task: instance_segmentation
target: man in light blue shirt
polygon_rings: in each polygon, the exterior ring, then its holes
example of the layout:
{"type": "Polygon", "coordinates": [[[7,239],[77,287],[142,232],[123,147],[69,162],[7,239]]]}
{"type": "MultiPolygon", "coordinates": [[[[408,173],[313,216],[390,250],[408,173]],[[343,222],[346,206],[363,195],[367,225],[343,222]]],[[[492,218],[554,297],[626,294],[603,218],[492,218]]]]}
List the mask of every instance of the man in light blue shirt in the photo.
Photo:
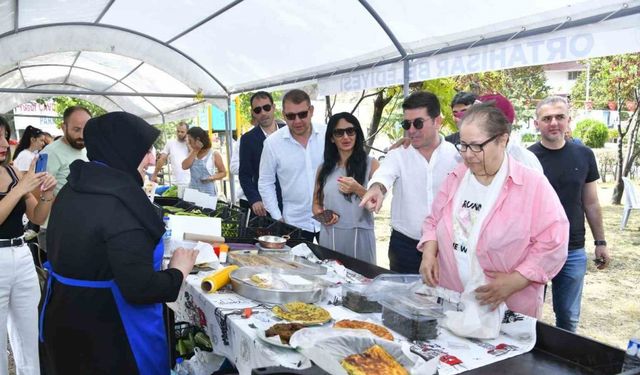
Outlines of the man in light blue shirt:
{"type": "Polygon", "coordinates": [[[283,98],[283,112],[287,126],[278,130],[265,140],[260,163],[258,189],[266,209],[273,218],[302,229],[304,238],[309,241],[317,238],[320,228],[320,224],[312,219],[312,204],[316,173],[323,159],[326,125],[312,125],[311,120],[314,109],[310,101],[308,94],[301,90],[295,89],[286,93],[283,98]],[[281,186],[283,210],[279,210],[276,192],[276,176],[281,186]]]}

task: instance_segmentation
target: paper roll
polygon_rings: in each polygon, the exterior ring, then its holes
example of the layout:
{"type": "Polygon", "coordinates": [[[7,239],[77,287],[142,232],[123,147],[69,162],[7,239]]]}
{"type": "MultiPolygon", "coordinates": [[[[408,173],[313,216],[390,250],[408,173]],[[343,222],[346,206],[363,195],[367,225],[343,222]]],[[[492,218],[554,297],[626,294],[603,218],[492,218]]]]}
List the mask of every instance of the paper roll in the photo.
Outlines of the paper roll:
{"type": "Polygon", "coordinates": [[[239,268],[237,265],[231,265],[223,268],[207,276],[202,280],[201,285],[202,290],[208,293],[213,293],[226,285],[230,282],[230,276],[231,272],[239,268]]]}

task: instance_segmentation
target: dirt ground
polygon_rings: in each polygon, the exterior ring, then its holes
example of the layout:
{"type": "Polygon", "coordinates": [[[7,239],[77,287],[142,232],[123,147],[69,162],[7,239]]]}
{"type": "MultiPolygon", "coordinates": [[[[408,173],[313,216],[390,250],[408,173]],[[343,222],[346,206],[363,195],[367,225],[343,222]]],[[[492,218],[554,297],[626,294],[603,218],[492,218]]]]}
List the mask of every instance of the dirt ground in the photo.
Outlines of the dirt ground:
{"type": "MultiPolygon", "coordinates": [[[[603,212],[606,238],[613,261],[608,269],[599,272],[593,265],[593,239],[588,228],[586,242],[589,261],[583,293],[581,318],[577,333],[618,348],[625,348],[630,335],[640,329],[640,289],[639,285],[640,275],[640,211],[632,212],[626,230],[620,231],[620,223],[624,206],[614,206],[609,203],[614,185],[608,183],[599,185],[599,196],[603,212]]],[[[375,220],[375,225],[377,244],[377,264],[388,269],[388,245],[390,233],[390,195],[375,220]]],[[[552,307],[550,289],[546,297],[542,321],[551,324],[556,323],[552,307]]]]}

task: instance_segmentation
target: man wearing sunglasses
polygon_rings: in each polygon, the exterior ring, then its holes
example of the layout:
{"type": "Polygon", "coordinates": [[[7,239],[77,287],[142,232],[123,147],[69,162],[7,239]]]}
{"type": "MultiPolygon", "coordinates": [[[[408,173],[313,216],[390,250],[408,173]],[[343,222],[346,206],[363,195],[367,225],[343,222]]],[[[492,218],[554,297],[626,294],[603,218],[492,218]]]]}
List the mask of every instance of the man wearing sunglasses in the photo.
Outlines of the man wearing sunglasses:
{"type": "MultiPolygon", "coordinates": [[[[456,94],[452,100],[451,105],[454,120],[457,128],[467,109],[475,103],[477,99],[477,95],[467,92],[461,91],[456,94]]],[[[445,137],[445,140],[455,145],[460,143],[460,136],[458,131],[445,137]]]]}
{"type": "MultiPolygon", "coordinates": [[[[493,94],[487,94],[476,98],[472,93],[460,92],[453,98],[451,106],[456,124],[459,124],[466,112],[473,104],[490,102],[504,114],[510,124],[513,124],[515,120],[515,110],[512,104],[507,98],[502,95],[497,93],[493,94]],[[473,98],[474,102],[467,104],[473,98]]],[[[539,172],[543,173],[542,167],[538,159],[534,154],[516,142],[511,139],[507,146],[507,153],[516,160],[522,163],[526,166],[539,172]]],[[[460,144],[460,137],[459,132],[456,132],[444,138],[455,145],[460,144]]]]}
{"type": "Polygon", "coordinates": [[[260,164],[260,173],[258,188],[266,209],[274,219],[283,221],[302,229],[305,239],[311,241],[318,236],[320,226],[318,222],[312,219],[312,210],[313,194],[317,169],[323,160],[326,125],[312,124],[313,108],[308,94],[301,90],[295,89],[286,93],[283,98],[283,112],[287,126],[277,131],[265,141],[260,164]],[[281,183],[283,208],[279,208],[277,203],[276,186],[277,181],[281,183]]]}
{"type": "MultiPolygon", "coordinates": [[[[267,212],[258,188],[259,174],[260,164],[264,141],[283,125],[278,124],[275,119],[276,108],[273,101],[271,94],[265,91],[258,91],[251,96],[250,100],[252,117],[256,126],[245,134],[240,138],[239,155],[239,172],[238,176],[241,187],[247,200],[247,206],[251,208],[253,214],[257,216],[266,216],[267,212]]],[[[282,207],[282,201],[280,187],[277,179],[275,183],[277,202],[279,207],[282,207]]],[[[242,202],[241,200],[241,206],[246,206],[242,202]]]]}
{"type": "Polygon", "coordinates": [[[395,272],[417,274],[421,260],[421,253],[416,249],[421,235],[421,226],[425,218],[430,214],[432,202],[446,176],[459,162],[459,155],[455,147],[444,139],[439,133],[442,123],[441,110],[438,98],[430,92],[415,92],[403,102],[404,119],[402,125],[406,131],[411,143],[411,147],[400,147],[388,152],[385,159],[369,181],[368,190],[362,199],[360,206],[375,212],[379,211],[387,191],[393,187],[393,196],[391,204],[391,223],[392,229],[389,247],[390,269],[395,272]]]}

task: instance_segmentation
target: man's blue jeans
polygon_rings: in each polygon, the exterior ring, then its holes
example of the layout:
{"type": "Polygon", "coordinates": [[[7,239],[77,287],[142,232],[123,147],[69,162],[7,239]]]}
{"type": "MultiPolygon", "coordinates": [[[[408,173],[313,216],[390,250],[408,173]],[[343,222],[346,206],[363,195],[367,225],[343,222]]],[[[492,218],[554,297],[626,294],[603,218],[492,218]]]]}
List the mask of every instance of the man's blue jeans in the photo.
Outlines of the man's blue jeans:
{"type": "Polygon", "coordinates": [[[576,331],[579,320],[581,305],[581,298],[587,264],[587,256],[584,248],[569,251],[567,261],[559,273],[552,279],[553,307],[556,318],[556,326],[572,332],[576,331]]]}

